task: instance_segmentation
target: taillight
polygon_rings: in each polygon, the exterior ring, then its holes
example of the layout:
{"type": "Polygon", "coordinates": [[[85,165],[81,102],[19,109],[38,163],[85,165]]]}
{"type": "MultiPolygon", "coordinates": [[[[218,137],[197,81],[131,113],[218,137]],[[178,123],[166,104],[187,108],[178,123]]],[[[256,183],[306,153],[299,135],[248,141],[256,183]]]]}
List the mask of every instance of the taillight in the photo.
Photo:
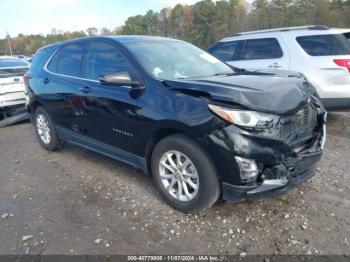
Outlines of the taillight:
{"type": "Polygon", "coordinates": [[[29,78],[27,74],[24,74],[23,77],[23,79],[25,87],[25,93],[28,94],[28,90],[29,82],[29,80],[28,82],[29,78]]]}
{"type": "Polygon", "coordinates": [[[350,59],[337,59],[333,61],[339,66],[347,68],[349,71],[350,73],[350,59]]]}

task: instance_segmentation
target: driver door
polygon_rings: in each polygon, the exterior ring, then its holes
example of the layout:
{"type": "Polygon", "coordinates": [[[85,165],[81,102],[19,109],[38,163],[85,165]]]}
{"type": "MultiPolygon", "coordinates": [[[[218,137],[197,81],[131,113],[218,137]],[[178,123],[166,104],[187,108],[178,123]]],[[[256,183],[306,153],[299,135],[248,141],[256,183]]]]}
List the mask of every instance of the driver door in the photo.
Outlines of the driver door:
{"type": "Polygon", "coordinates": [[[81,118],[82,116],[82,133],[86,136],[96,141],[128,151],[132,151],[135,139],[135,125],[137,105],[137,98],[132,96],[132,88],[128,86],[106,85],[100,82],[99,78],[102,74],[106,74],[120,72],[127,72],[132,76],[134,75],[128,62],[117,47],[109,42],[99,41],[91,41],[88,48],[85,65],[85,77],[84,86],[81,87],[82,107],[81,118]]]}

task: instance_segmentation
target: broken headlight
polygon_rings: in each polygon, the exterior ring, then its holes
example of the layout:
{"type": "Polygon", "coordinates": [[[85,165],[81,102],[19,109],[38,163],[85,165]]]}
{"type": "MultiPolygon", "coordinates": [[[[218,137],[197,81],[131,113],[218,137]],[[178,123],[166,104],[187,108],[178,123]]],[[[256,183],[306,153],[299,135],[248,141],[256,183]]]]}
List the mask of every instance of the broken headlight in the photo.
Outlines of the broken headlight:
{"type": "Polygon", "coordinates": [[[269,128],[278,122],[279,116],[276,115],[263,113],[255,111],[242,110],[226,108],[221,106],[213,105],[209,105],[210,110],[217,115],[223,119],[229,122],[242,127],[251,128],[256,129],[254,128],[262,129],[269,128]]]}

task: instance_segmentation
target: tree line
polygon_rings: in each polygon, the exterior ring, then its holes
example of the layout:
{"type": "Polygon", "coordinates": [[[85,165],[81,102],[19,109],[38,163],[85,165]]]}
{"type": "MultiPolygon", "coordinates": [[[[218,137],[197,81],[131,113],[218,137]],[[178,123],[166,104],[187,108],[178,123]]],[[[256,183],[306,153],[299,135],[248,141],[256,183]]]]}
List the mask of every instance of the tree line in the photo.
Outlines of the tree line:
{"type": "MultiPolygon", "coordinates": [[[[26,35],[20,34],[15,37],[10,37],[13,54],[33,54],[40,47],[59,41],[74,38],[95,35],[125,34],[144,35],[157,35],[181,39],[191,42],[205,49],[221,38],[232,35],[239,32],[290,26],[296,26],[314,24],[322,24],[334,27],[350,27],[350,0],[255,0],[251,5],[245,0],[222,0],[218,1],[204,0],[192,5],[183,5],[179,4],[172,8],[165,8],[158,12],[150,9],[146,14],[129,17],[122,26],[113,29],[89,27],[85,31],[65,32],[54,29],[47,35],[26,35]]],[[[0,54],[9,53],[7,38],[0,42],[0,54]]]]}

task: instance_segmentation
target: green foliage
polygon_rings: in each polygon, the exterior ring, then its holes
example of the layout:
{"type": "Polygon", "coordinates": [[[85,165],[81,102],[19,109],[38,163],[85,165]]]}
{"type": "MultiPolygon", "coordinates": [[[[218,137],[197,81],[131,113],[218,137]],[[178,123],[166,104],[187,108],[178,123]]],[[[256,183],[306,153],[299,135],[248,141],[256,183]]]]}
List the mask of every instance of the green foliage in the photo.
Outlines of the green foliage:
{"type": "MultiPolygon", "coordinates": [[[[144,15],[137,15],[128,18],[122,27],[112,30],[105,28],[98,29],[94,27],[87,28],[85,32],[63,32],[53,29],[51,33],[45,36],[41,35],[33,35],[25,36],[21,34],[11,39],[11,43],[14,54],[32,54],[40,47],[57,41],[99,34],[103,35],[118,34],[151,35],[158,35],[186,40],[204,48],[208,47],[216,41],[222,38],[238,32],[279,27],[294,26],[313,24],[323,24],[335,27],[350,27],[350,0],[254,0],[251,5],[245,0],[204,0],[192,5],[183,5],[179,4],[172,8],[165,8],[158,12],[150,10],[144,15]]],[[[0,54],[9,52],[7,40],[0,40],[0,54]]]]}
{"type": "MultiPolygon", "coordinates": [[[[43,46],[51,44],[56,42],[74,38],[84,37],[87,34],[83,31],[67,32],[57,32],[54,28],[51,33],[46,35],[47,36],[41,35],[26,35],[20,34],[16,37],[10,39],[13,54],[21,54],[30,55],[34,54],[37,49],[43,46]]],[[[4,40],[0,40],[0,55],[9,55],[10,53],[7,39],[2,39],[4,40]]]]}

